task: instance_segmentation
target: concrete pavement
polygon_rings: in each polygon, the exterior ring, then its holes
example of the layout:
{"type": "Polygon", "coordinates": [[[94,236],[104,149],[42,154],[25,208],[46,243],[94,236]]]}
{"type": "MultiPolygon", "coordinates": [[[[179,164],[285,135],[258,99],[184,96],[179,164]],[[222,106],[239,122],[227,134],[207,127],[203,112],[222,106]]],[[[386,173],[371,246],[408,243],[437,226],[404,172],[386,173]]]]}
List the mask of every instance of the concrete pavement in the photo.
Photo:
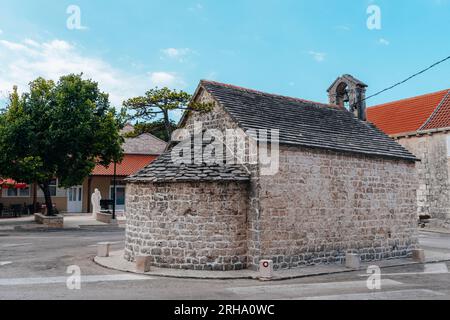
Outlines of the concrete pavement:
{"type": "MultiPolygon", "coordinates": [[[[158,276],[178,278],[207,279],[252,279],[256,280],[260,277],[259,272],[250,270],[228,271],[205,271],[183,270],[153,267],[150,271],[143,274],[150,276],[158,276]]],[[[331,274],[346,273],[354,271],[345,267],[345,265],[333,264],[325,265],[310,266],[292,269],[275,271],[273,281],[292,279],[331,274]]],[[[123,250],[111,252],[109,257],[95,257],[94,261],[100,265],[110,269],[126,272],[137,273],[135,263],[129,262],[123,258],[123,250]]],[[[366,272],[370,266],[375,266],[382,268],[398,266],[407,266],[417,264],[421,264],[410,259],[394,259],[367,263],[361,263],[361,267],[358,270],[362,272],[366,272]]],[[[428,248],[425,253],[426,255],[426,262],[429,264],[450,261],[450,253],[436,251],[428,248]]]]}
{"type": "MultiPolygon", "coordinates": [[[[26,217],[4,219],[0,219],[0,232],[3,231],[21,230],[24,231],[37,230],[44,231],[49,228],[42,225],[36,224],[34,220],[34,216],[24,216],[26,217]]],[[[94,227],[109,227],[109,225],[104,223],[100,222],[93,218],[91,214],[64,214],[64,229],[74,229],[94,227]]],[[[118,218],[119,227],[124,228],[125,226],[125,219],[123,215],[118,218]]]]}
{"type": "MultiPolygon", "coordinates": [[[[421,265],[413,265],[386,268],[382,270],[381,290],[369,290],[366,285],[368,275],[364,272],[359,271],[272,282],[261,282],[246,279],[222,280],[182,279],[138,275],[111,270],[98,266],[93,260],[97,249],[95,245],[99,242],[112,242],[112,250],[116,251],[123,248],[124,233],[122,229],[100,228],[63,230],[59,232],[7,231],[0,231],[0,299],[179,299],[212,299],[235,300],[262,299],[408,299],[450,299],[450,277],[446,270],[450,267],[448,263],[421,265]],[[73,274],[67,272],[69,266],[78,266],[81,273],[81,288],[72,290],[67,287],[67,282],[73,274]]],[[[420,238],[424,246],[438,253],[450,253],[450,235],[423,233],[420,238]]]]}

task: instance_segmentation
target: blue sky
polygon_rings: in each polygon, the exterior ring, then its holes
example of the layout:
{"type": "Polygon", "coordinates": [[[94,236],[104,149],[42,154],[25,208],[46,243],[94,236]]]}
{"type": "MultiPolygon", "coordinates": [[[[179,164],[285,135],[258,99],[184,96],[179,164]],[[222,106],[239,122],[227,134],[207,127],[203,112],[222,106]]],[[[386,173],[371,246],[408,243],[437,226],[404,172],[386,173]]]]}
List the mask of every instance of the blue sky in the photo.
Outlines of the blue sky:
{"type": "MultiPolygon", "coordinates": [[[[103,90],[111,94],[111,101],[118,106],[124,98],[142,94],[151,87],[164,85],[193,92],[200,79],[210,79],[271,92],[323,102],[327,101],[326,90],[336,77],[348,72],[369,85],[368,94],[378,91],[445,57],[450,55],[450,0],[376,0],[308,0],[229,0],[116,1],[98,0],[67,1],[45,0],[0,0],[0,96],[5,97],[15,83],[24,91],[28,82],[38,76],[56,78],[65,73],[81,72],[99,82],[103,90]],[[368,30],[366,23],[369,16],[366,11],[370,5],[377,5],[381,10],[381,30],[368,30]],[[70,15],[65,12],[70,5],[79,6],[81,14],[81,30],[69,30],[66,23],[70,15]]],[[[435,69],[393,90],[369,101],[371,105],[420,94],[450,88],[450,60],[435,69]]]]}

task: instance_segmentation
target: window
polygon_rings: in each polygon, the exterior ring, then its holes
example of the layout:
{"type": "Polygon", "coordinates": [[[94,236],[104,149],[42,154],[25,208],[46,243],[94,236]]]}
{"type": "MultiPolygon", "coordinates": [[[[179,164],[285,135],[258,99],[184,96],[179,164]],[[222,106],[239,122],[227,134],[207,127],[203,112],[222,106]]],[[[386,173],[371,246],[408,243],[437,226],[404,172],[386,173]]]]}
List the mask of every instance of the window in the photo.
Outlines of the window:
{"type": "Polygon", "coordinates": [[[26,186],[28,187],[24,189],[19,189],[11,188],[4,190],[4,196],[7,197],[30,197],[30,186],[26,186]]]}
{"type": "Polygon", "coordinates": [[[55,197],[57,192],[58,180],[56,179],[54,179],[50,182],[49,187],[50,191],[50,195],[53,197],[55,197]]]}
{"type": "MultiPolygon", "coordinates": [[[[126,187],[122,185],[116,185],[116,206],[120,207],[119,208],[119,209],[125,205],[125,197],[126,187]]],[[[114,198],[113,197],[113,193],[114,187],[112,186],[110,186],[110,199],[114,198]]]]}
{"type": "Polygon", "coordinates": [[[68,200],[74,202],[78,201],[79,202],[83,201],[82,200],[82,187],[73,187],[68,189],[68,200]]]}
{"type": "Polygon", "coordinates": [[[448,135],[447,138],[447,155],[450,159],[450,135],[448,135]]]}

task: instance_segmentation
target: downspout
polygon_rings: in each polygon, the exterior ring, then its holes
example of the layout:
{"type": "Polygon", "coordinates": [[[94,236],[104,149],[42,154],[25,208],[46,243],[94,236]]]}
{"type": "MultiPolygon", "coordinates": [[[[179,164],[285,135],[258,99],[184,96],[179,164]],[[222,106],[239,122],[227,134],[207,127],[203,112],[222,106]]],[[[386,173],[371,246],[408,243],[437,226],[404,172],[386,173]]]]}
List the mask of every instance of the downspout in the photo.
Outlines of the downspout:
{"type": "Polygon", "coordinates": [[[35,211],[40,209],[38,209],[36,208],[37,204],[37,184],[38,183],[34,182],[32,187],[33,191],[33,212],[31,214],[37,213],[35,211]]]}
{"type": "Polygon", "coordinates": [[[113,195],[112,193],[113,207],[112,220],[115,220],[116,218],[116,183],[117,185],[116,178],[116,161],[114,161],[114,168],[113,185],[113,195]]]}
{"type": "Polygon", "coordinates": [[[91,203],[91,191],[92,181],[92,177],[91,174],[88,178],[87,195],[87,213],[90,213],[91,203]]]}

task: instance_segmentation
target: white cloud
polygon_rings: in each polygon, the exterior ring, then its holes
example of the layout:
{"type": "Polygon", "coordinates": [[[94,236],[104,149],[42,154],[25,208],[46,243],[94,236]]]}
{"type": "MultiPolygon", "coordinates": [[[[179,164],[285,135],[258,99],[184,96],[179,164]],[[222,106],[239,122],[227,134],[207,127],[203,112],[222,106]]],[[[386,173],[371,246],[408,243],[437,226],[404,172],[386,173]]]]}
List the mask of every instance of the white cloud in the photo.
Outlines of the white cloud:
{"type": "Polygon", "coordinates": [[[26,39],[23,41],[24,43],[25,44],[32,47],[40,47],[40,44],[37,42],[31,39],[26,39]]]}
{"type": "Polygon", "coordinates": [[[26,45],[19,43],[12,42],[5,40],[0,40],[0,45],[1,45],[6,48],[6,49],[17,53],[18,52],[23,52],[32,53],[33,50],[29,49],[26,45]]]}
{"type": "Polygon", "coordinates": [[[148,75],[150,75],[150,79],[153,86],[164,87],[183,87],[186,85],[185,83],[177,73],[161,72],[153,72],[148,75]]]}
{"type": "Polygon", "coordinates": [[[325,53],[313,51],[309,51],[309,55],[311,55],[315,61],[319,62],[323,62],[325,59],[327,54],[325,53]]]}
{"type": "Polygon", "coordinates": [[[383,38],[381,38],[378,40],[378,44],[387,46],[391,43],[389,41],[383,38]]]}
{"type": "Polygon", "coordinates": [[[216,71],[212,71],[208,73],[207,73],[205,77],[203,78],[205,79],[215,81],[213,80],[217,80],[218,76],[218,73],[216,71]]]}
{"type": "Polygon", "coordinates": [[[341,31],[351,31],[351,27],[350,27],[346,25],[339,25],[334,27],[336,28],[334,29],[341,31]]]}
{"type": "Polygon", "coordinates": [[[189,11],[199,11],[203,9],[204,8],[202,4],[200,3],[196,3],[195,5],[188,8],[189,11]]]}
{"type": "Polygon", "coordinates": [[[27,90],[29,82],[41,76],[47,79],[58,80],[60,76],[71,73],[83,73],[85,78],[90,78],[98,82],[101,89],[110,94],[110,101],[115,106],[120,106],[125,99],[142,94],[152,87],[162,85],[180,89],[186,85],[177,73],[159,72],[135,74],[116,68],[100,58],[84,55],[76,45],[62,40],[53,40],[41,43],[31,39],[26,39],[21,42],[15,42],[0,40],[0,98],[5,98],[14,85],[18,85],[20,91],[27,90]]]}
{"type": "Polygon", "coordinates": [[[184,62],[187,56],[193,53],[192,49],[186,48],[165,48],[167,49],[162,49],[161,51],[164,57],[171,59],[177,60],[179,62],[184,62]]]}

